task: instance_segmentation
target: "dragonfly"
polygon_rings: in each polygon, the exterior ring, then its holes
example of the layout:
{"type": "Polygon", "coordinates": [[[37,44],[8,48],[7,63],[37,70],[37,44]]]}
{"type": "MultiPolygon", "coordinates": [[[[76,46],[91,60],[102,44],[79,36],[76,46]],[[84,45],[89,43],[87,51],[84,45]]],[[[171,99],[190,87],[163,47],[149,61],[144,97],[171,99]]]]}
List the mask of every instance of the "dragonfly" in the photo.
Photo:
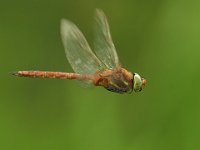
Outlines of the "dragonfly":
{"type": "Polygon", "coordinates": [[[96,36],[94,40],[94,51],[92,51],[86,39],[83,34],[76,25],[72,22],[66,19],[61,19],[60,34],[61,32],[61,39],[64,46],[66,56],[71,66],[75,73],[62,72],[42,71],[21,71],[13,72],[12,74],[19,77],[44,78],[52,78],[65,79],[76,80],[81,81],[87,84],[97,86],[101,86],[110,91],[122,94],[125,93],[130,93],[134,90],[136,92],[142,91],[146,84],[146,80],[137,73],[132,73],[127,70],[121,66],[111,35],[109,26],[106,15],[104,13],[101,9],[96,9],[95,16],[95,34],[96,36]]]}

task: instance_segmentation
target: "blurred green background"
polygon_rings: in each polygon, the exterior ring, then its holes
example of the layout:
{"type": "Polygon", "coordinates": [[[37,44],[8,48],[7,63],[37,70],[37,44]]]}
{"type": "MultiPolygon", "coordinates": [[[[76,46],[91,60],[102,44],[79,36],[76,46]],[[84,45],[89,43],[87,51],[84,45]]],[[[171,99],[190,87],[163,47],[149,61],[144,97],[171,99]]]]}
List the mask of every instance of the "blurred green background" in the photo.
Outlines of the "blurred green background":
{"type": "Polygon", "coordinates": [[[7,150],[80,150],[196,150],[200,149],[200,98],[199,94],[200,74],[200,1],[196,0],[114,0],[107,1],[87,0],[30,0],[6,1],[2,0],[0,6],[0,94],[0,150],[7,150]],[[103,9],[108,18],[114,43],[123,66],[133,72],[137,72],[147,79],[148,83],[143,92],[122,95],[113,93],[101,88],[82,88],[74,81],[50,79],[15,78],[7,73],[18,70],[46,70],[71,72],[72,70],[66,59],[59,32],[60,18],[66,18],[74,22],[84,33],[91,46],[93,41],[93,17],[95,8],[103,9]]]}

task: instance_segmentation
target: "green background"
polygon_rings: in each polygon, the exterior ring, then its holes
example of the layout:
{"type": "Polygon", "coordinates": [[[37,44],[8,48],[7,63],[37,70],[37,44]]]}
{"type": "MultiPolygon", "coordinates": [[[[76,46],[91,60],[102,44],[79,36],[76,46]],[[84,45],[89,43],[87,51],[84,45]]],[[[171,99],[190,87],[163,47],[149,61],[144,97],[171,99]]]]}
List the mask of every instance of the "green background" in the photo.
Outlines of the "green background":
{"type": "Polygon", "coordinates": [[[42,0],[28,0],[6,1],[0,0],[0,7],[0,150],[7,150],[132,150],[200,150],[200,98],[199,94],[200,74],[200,1],[196,0],[98,0],[42,0]],[[66,59],[59,32],[60,19],[64,17],[74,22],[84,33],[91,46],[93,41],[93,17],[95,8],[103,9],[108,18],[114,43],[123,66],[133,72],[137,72],[147,79],[148,84],[143,92],[122,95],[110,92],[102,88],[83,88],[73,81],[64,80],[19,78],[11,76],[9,72],[20,70],[46,70],[71,72],[72,70],[66,59]]]}

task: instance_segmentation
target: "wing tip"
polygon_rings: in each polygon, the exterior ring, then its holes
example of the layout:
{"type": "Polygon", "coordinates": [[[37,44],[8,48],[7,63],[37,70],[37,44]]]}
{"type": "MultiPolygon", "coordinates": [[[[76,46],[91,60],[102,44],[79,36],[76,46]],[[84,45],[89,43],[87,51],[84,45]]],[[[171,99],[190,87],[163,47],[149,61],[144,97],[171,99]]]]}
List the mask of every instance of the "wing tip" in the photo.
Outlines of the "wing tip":
{"type": "Polygon", "coordinates": [[[62,38],[65,34],[66,36],[66,32],[67,34],[69,30],[69,25],[70,21],[66,20],[68,19],[62,18],[60,21],[60,31],[62,38]]]}
{"type": "Polygon", "coordinates": [[[67,33],[71,30],[74,29],[72,28],[77,26],[72,22],[64,18],[63,17],[60,21],[60,27],[61,35],[63,33],[67,33]]]}
{"type": "Polygon", "coordinates": [[[61,24],[63,24],[67,22],[67,19],[63,18],[61,18],[60,21],[61,24]]]}
{"type": "Polygon", "coordinates": [[[61,30],[67,23],[67,19],[63,18],[60,20],[60,24],[61,30]]]}
{"type": "Polygon", "coordinates": [[[97,8],[96,7],[95,12],[97,16],[105,16],[105,14],[103,10],[99,8],[97,8]]]}
{"type": "Polygon", "coordinates": [[[103,12],[103,10],[99,8],[96,8],[95,11],[98,12],[103,12]]]}

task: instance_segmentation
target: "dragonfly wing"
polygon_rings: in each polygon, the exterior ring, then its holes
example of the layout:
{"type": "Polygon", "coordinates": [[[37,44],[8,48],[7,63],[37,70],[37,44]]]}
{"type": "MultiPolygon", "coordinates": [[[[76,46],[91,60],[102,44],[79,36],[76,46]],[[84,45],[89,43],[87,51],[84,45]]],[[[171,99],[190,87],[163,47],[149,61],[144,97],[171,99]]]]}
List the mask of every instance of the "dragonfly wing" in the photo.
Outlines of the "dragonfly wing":
{"type": "Polygon", "coordinates": [[[95,21],[95,36],[94,49],[97,56],[106,66],[106,67],[111,69],[114,68],[119,65],[119,61],[117,53],[114,45],[112,39],[110,32],[109,25],[106,17],[103,11],[98,9],[96,10],[95,21]]]}
{"type": "Polygon", "coordinates": [[[92,51],[89,45],[81,31],[78,28],[75,24],[67,20],[63,19],[61,21],[61,36],[67,58],[73,69],[76,73],[85,74],[90,74],[94,73],[99,70],[103,67],[103,64],[96,56],[92,51]]]}

